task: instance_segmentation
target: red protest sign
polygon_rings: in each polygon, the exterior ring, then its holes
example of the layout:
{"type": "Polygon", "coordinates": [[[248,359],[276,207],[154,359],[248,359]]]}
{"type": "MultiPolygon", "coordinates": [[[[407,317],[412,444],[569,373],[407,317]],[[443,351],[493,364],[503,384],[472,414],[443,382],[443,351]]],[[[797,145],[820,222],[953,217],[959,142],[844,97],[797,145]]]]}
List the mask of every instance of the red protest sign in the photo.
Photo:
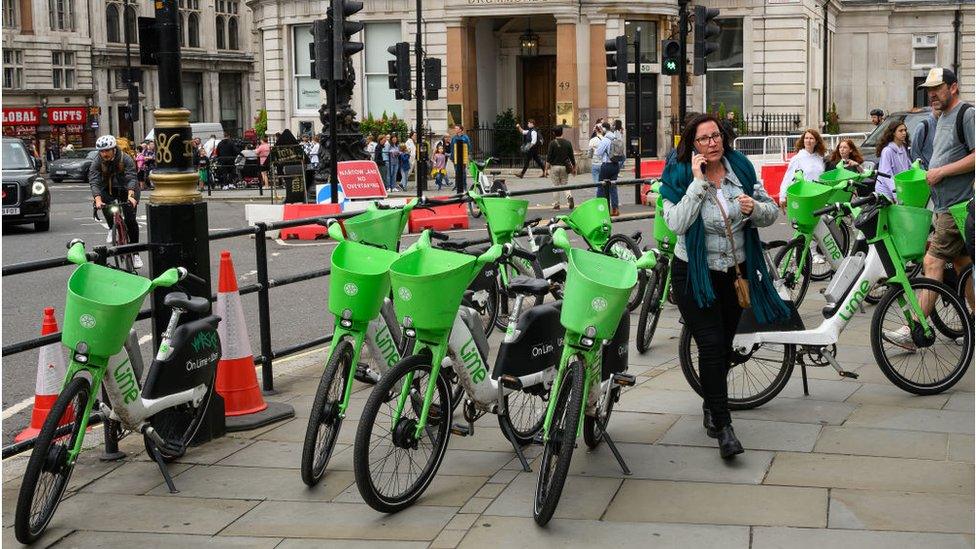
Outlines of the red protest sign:
{"type": "Polygon", "coordinates": [[[337,163],[337,176],[346,198],[351,199],[365,199],[386,198],[387,194],[381,176],[375,163],[371,161],[366,160],[362,161],[345,161],[337,163]]]}

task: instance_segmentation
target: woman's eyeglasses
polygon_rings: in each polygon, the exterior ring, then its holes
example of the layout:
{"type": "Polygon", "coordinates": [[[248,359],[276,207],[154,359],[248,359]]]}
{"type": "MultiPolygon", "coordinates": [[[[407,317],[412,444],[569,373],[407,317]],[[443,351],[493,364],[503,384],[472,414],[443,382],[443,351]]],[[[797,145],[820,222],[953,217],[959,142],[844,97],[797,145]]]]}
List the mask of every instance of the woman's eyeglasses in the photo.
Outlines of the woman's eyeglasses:
{"type": "Polygon", "coordinates": [[[711,142],[718,143],[722,142],[722,133],[715,133],[710,135],[697,138],[695,141],[698,145],[703,146],[707,145],[711,142]]]}

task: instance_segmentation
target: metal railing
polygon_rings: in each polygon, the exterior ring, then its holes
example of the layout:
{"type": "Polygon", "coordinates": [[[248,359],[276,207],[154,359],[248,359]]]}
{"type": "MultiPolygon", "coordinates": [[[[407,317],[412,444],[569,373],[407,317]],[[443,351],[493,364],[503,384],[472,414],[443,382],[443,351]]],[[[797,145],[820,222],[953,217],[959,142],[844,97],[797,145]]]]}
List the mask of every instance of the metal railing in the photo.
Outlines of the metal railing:
{"type": "MultiPolygon", "coordinates": [[[[276,349],[272,347],[273,340],[270,309],[270,290],[296,283],[328,276],[332,270],[327,267],[285,277],[272,278],[268,271],[267,232],[313,224],[326,225],[331,219],[343,219],[357,215],[362,212],[347,212],[338,214],[268,223],[257,223],[248,227],[211,231],[208,236],[210,242],[233,238],[254,236],[254,246],[257,282],[241,286],[238,290],[241,296],[257,293],[258,305],[259,354],[254,356],[254,363],[261,366],[263,392],[270,393],[274,391],[274,360],[329,343],[333,339],[331,334],[314,338],[308,341],[276,349]]],[[[158,244],[140,243],[116,247],[97,246],[87,253],[89,260],[104,265],[114,256],[146,251],[152,248],[168,247],[174,244],[158,244]]],[[[4,266],[0,275],[4,277],[30,273],[73,265],[64,256],[4,266]]],[[[6,357],[60,342],[62,333],[57,332],[3,346],[0,355],[6,357]]],[[[508,192],[509,196],[524,196],[570,190],[593,189],[593,183],[578,184],[508,192]]],[[[106,455],[119,451],[114,435],[117,431],[117,423],[111,420],[104,422],[106,455]]],[[[33,448],[34,438],[2,448],[3,459],[33,448]]],[[[624,215],[614,218],[615,223],[653,218],[653,211],[643,214],[624,215]]],[[[636,185],[639,190],[641,184],[650,183],[650,179],[626,179],[613,182],[619,186],[636,185]]],[[[148,308],[140,311],[135,320],[143,320],[151,317],[152,311],[148,308]]],[[[445,202],[461,203],[462,198],[454,198],[445,202]]],[[[212,301],[216,300],[216,292],[210,295],[212,301]]]]}
{"type": "MultiPolygon", "coordinates": [[[[735,149],[747,155],[775,156],[782,161],[788,161],[788,157],[795,149],[796,143],[800,138],[802,134],[792,134],[788,135],[748,136],[737,137],[733,143],[735,149]]],[[[824,140],[829,153],[844,139],[851,139],[855,141],[866,139],[868,133],[858,132],[831,134],[825,134],[821,136],[824,140]]]]}

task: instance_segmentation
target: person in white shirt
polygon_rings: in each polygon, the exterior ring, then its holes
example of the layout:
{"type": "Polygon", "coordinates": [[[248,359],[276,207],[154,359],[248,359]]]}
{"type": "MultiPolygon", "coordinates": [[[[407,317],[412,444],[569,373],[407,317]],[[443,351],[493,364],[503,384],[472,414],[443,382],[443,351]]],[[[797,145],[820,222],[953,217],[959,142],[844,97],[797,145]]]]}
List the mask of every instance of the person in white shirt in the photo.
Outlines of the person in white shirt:
{"type": "Polygon", "coordinates": [[[824,171],[825,167],[824,157],[826,152],[826,146],[819,132],[814,129],[807,129],[797,141],[795,148],[796,154],[790,161],[786,172],[781,182],[779,193],[779,204],[785,208],[787,198],[786,193],[788,187],[793,183],[796,170],[802,171],[804,179],[811,181],[817,180],[824,171]]]}
{"type": "Polygon", "coordinates": [[[542,171],[542,178],[548,175],[544,164],[539,155],[539,151],[541,147],[541,140],[533,119],[528,119],[526,128],[522,128],[520,124],[516,124],[516,129],[522,133],[523,137],[522,151],[525,157],[525,161],[521,173],[516,176],[523,179],[531,161],[534,162],[542,171]]]}
{"type": "Polygon", "coordinates": [[[308,154],[310,163],[310,167],[312,170],[316,170],[320,161],[321,146],[320,143],[320,136],[317,134],[312,137],[311,146],[308,154]]]}
{"type": "Polygon", "coordinates": [[[416,145],[417,135],[416,131],[411,131],[405,144],[409,157],[409,170],[404,175],[403,183],[406,185],[406,183],[411,174],[416,171],[417,146],[416,145]]]}

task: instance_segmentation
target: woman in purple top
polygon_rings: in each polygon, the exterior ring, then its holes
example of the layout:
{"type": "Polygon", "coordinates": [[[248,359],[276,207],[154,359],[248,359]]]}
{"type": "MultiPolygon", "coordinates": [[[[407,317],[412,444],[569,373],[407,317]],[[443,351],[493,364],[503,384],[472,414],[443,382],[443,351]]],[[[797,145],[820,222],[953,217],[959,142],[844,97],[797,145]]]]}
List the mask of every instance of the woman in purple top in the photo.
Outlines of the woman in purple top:
{"type": "MultiPolygon", "coordinates": [[[[907,126],[903,123],[897,123],[891,125],[883,134],[877,146],[877,152],[880,159],[878,171],[893,176],[910,168],[911,164],[908,149],[910,145],[907,126]]],[[[875,191],[885,195],[893,200],[896,196],[893,179],[878,174],[876,181],[875,191]]]]}

